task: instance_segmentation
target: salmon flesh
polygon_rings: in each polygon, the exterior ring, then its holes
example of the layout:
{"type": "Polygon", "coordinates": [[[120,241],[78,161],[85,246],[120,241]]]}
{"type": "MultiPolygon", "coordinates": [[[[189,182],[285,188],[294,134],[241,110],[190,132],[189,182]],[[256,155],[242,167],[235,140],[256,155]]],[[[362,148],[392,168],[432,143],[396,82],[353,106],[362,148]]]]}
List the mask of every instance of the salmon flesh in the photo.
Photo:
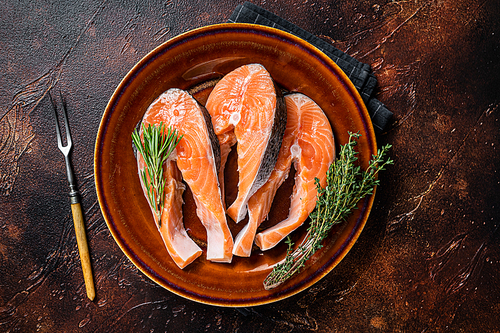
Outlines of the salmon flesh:
{"type": "Polygon", "coordinates": [[[237,197],[226,212],[237,223],[246,216],[248,200],[269,178],[277,160],[286,125],[286,108],[281,91],[275,84],[268,71],[261,64],[249,64],[240,67],[227,74],[215,85],[207,100],[206,107],[211,116],[213,126],[220,143],[222,164],[219,172],[221,185],[223,181],[224,164],[233,145],[237,143],[237,160],[239,177],[237,197]]]}
{"type": "Polygon", "coordinates": [[[287,107],[287,118],[286,127],[283,138],[277,161],[273,170],[268,180],[248,201],[248,212],[249,218],[248,222],[238,234],[235,239],[233,250],[233,254],[242,257],[250,257],[257,229],[266,218],[270,211],[272,203],[278,189],[289,176],[292,160],[290,149],[294,142],[298,132],[299,126],[296,112],[291,112],[287,107]]]}
{"type": "Polygon", "coordinates": [[[199,249],[185,232],[182,221],[182,202],[181,179],[173,169],[178,168],[184,180],[190,188],[197,207],[196,212],[207,233],[207,260],[218,262],[231,262],[233,241],[227,222],[222,199],[222,194],[218,179],[218,173],[221,158],[219,143],[213,129],[209,114],[205,108],[200,104],[187,92],[176,88],[172,88],[160,95],[149,107],[142,120],[144,124],[158,124],[162,122],[168,127],[176,128],[183,137],[165,164],[167,178],[171,176],[177,183],[172,188],[178,189],[169,193],[168,181],[165,190],[166,195],[165,209],[174,209],[176,219],[169,218],[174,214],[163,214],[160,231],[166,246],[175,262],[177,256],[185,251],[193,255],[201,253],[199,249]],[[163,226],[171,232],[162,233],[163,226]]]}
{"type": "MultiPolygon", "coordinates": [[[[164,195],[164,206],[161,218],[161,223],[159,226],[154,209],[150,206],[152,212],[158,229],[169,254],[178,267],[183,269],[201,255],[202,251],[199,247],[189,236],[184,228],[182,210],[183,201],[182,196],[185,189],[181,174],[173,160],[169,160],[164,167],[165,186],[164,195]]],[[[146,166],[143,158],[138,154],[137,162],[139,171],[145,170],[146,166]]],[[[145,195],[147,198],[147,191],[144,183],[142,177],[139,177],[145,195]]]]}
{"type": "MultiPolygon", "coordinates": [[[[255,242],[261,250],[267,250],[272,248],[293,231],[303,224],[315,207],[317,194],[315,178],[319,178],[321,186],[325,187],[327,170],[335,158],[335,145],[332,129],[328,119],[320,107],[311,98],[299,93],[294,93],[285,96],[287,111],[287,129],[276,167],[268,181],[249,201],[249,222],[248,229],[255,230],[265,218],[269,212],[276,191],[288,174],[292,161],[296,170],[289,214],[286,219],[256,235],[255,242]]],[[[248,254],[251,249],[250,235],[242,241],[245,236],[237,235],[234,253],[238,255],[248,254]]]]}

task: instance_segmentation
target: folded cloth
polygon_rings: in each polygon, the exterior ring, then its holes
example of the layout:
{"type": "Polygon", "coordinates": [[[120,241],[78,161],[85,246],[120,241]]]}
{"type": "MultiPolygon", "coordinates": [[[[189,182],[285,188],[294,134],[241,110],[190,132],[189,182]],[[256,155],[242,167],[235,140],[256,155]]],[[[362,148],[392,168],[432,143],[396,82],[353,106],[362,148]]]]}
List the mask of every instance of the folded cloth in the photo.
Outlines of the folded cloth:
{"type": "Polygon", "coordinates": [[[367,107],[369,113],[376,133],[381,135],[387,127],[393,114],[379,101],[372,97],[377,81],[369,65],[361,62],[342,52],[327,42],[274,14],[264,9],[249,2],[237,6],[228,21],[232,23],[252,23],[276,28],[293,34],[307,41],[322,51],[329,57],[342,69],[352,82],[360,94],[367,107]]]}

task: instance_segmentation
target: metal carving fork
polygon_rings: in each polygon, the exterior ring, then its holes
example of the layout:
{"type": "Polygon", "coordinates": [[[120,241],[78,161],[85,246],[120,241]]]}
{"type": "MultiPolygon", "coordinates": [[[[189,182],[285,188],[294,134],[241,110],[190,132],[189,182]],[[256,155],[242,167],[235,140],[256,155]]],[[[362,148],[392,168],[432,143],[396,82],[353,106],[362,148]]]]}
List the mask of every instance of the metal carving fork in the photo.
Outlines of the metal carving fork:
{"type": "Polygon", "coordinates": [[[80,201],[80,195],[75,182],[70,160],[69,156],[72,146],[72,141],[67,116],[66,107],[61,94],[59,93],[62,106],[62,114],[64,118],[64,123],[66,131],[66,146],[63,146],[60,131],[56,105],[50,92],[49,93],[50,100],[52,104],[56,125],[56,129],[58,145],[59,150],[64,154],[67,174],[70,189],[69,193],[75,231],[84,278],[87,296],[92,301],[95,297],[95,292],[89,251],[87,241],[85,228],[80,201]]]}

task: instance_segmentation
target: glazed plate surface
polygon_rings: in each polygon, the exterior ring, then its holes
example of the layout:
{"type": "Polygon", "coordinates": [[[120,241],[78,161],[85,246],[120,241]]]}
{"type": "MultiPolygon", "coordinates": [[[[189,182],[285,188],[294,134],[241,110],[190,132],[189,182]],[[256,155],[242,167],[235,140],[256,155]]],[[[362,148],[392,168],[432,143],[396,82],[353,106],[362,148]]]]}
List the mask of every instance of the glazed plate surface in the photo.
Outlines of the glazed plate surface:
{"type": "MultiPolygon", "coordinates": [[[[370,118],[358,93],[345,74],[323,53],[305,41],[279,30],[250,24],[220,24],[189,31],[166,42],[152,51],[133,67],[114,92],[103,115],[97,136],[94,159],[96,188],[101,209],[109,229],[120,248],[141,271],[158,284],[179,295],[195,301],[218,306],[252,306],[274,302],[293,295],[311,286],[335,267],[349,251],[364,227],[374,200],[374,195],[360,202],[359,208],[342,224],[332,229],[321,250],[317,252],[300,273],[279,287],[268,291],[263,288],[263,281],[275,264],[284,258],[287,246],[283,243],[268,251],[262,252],[254,248],[251,258],[234,257],[231,264],[212,263],[205,260],[205,253],[182,271],[171,259],[154,224],[153,218],[141,188],[130,135],[152,101],[167,89],[175,87],[190,91],[199,102],[204,104],[215,82],[230,71],[244,64],[257,63],[264,65],[278,85],[286,91],[303,93],[311,98],[324,110],[332,125],[337,149],[348,141],[348,132],[358,132],[362,135],[358,142],[359,160],[362,167],[366,168],[372,154],[376,154],[376,141],[370,118]]],[[[205,231],[195,213],[196,207],[191,194],[188,189],[184,195],[184,222],[189,234],[205,250],[205,231]]],[[[290,196],[293,186],[292,173],[277,193],[269,218],[260,228],[265,228],[277,223],[287,216],[290,196]]],[[[226,201],[229,205],[235,197],[238,178],[236,167],[236,156],[233,152],[229,158],[226,173],[226,201]]],[[[296,244],[304,237],[307,227],[303,226],[291,235],[296,244]]],[[[227,218],[234,237],[248,219],[236,224],[227,218]]]]}

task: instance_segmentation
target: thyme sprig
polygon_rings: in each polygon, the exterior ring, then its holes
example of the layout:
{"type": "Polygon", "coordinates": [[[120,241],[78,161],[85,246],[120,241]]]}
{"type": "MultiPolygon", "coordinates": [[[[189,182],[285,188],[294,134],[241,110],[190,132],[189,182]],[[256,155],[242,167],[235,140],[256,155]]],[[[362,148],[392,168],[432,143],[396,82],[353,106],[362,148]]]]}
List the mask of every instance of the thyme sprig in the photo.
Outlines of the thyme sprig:
{"type": "Polygon", "coordinates": [[[163,165],[164,163],[178,144],[182,137],[176,129],[167,128],[161,121],[159,126],[148,124],[148,128],[142,123],[143,131],[143,142],[141,141],[140,134],[136,128],[132,134],[132,140],[135,146],[145,161],[146,168],[139,173],[147,191],[147,197],[151,206],[154,210],[156,215],[159,227],[161,227],[161,219],[164,206],[164,198],[165,180],[163,176],[163,165]]]}
{"type": "Polygon", "coordinates": [[[394,162],[389,158],[385,161],[385,156],[391,147],[389,144],[378,150],[377,155],[373,155],[368,167],[364,172],[360,166],[356,166],[357,153],[354,148],[360,135],[359,133],[349,133],[349,142],[341,146],[339,158],[332,163],[327,172],[326,185],[323,189],[316,177],[317,199],[315,209],[310,215],[310,223],[306,236],[297,249],[293,250],[293,244],[289,236],[286,241],[288,247],[284,261],[276,265],[264,281],[264,286],[266,290],[277,287],[299,271],[317,250],[321,249],[323,239],[328,236],[330,229],[335,225],[345,220],[357,206],[359,200],[373,193],[373,188],[380,183],[376,175],[388,165],[394,162]]]}

